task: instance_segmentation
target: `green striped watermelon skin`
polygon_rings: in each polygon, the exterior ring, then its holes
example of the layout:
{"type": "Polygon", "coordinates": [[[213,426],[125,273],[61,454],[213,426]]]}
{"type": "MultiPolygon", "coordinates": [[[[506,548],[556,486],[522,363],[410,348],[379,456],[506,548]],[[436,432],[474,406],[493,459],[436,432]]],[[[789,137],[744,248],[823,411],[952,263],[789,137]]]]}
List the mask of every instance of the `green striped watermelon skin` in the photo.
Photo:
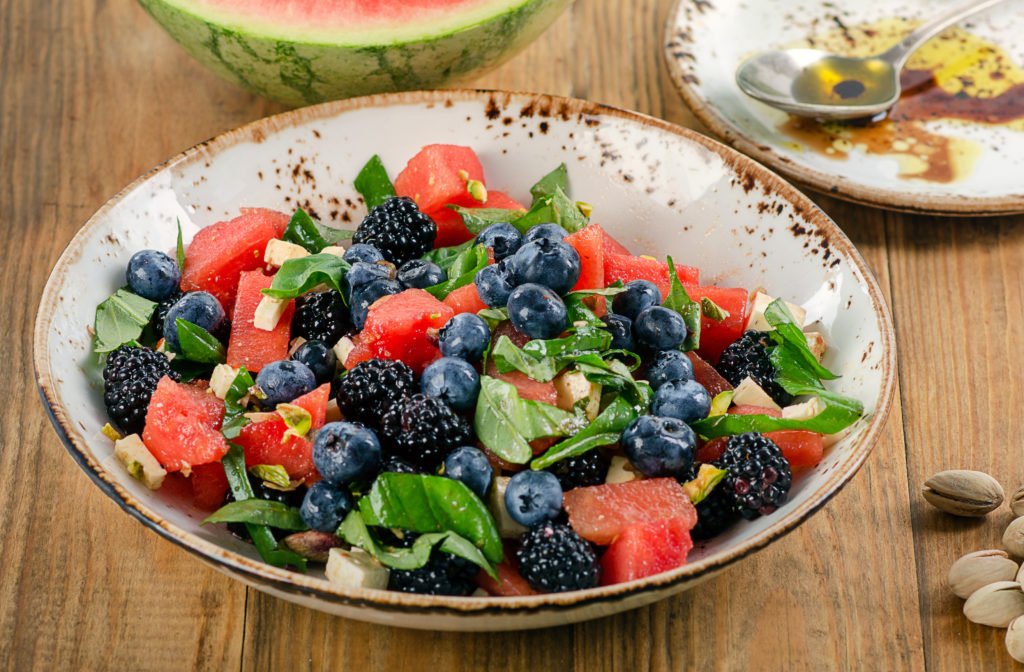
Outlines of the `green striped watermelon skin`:
{"type": "Polygon", "coordinates": [[[306,42],[269,37],[218,24],[186,9],[161,0],[139,0],[146,11],[198,61],[220,76],[256,93],[291,106],[300,106],[337,99],[384,92],[437,88],[481,74],[502,64],[539,36],[573,0],[529,0],[476,24],[441,35],[432,35],[395,44],[376,46],[355,46],[306,42]]]}

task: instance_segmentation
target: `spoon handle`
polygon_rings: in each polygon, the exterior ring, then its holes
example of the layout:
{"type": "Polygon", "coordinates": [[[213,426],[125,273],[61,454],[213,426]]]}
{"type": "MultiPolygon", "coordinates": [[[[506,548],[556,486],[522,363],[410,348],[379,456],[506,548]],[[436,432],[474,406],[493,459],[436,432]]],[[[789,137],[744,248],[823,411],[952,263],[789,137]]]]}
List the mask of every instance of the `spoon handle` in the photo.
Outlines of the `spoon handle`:
{"type": "Polygon", "coordinates": [[[884,60],[890,62],[897,72],[901,70],[911,54],[915,51],[925,42],[944,30],[970,15],[989,8],[1004,0],[974,0],[952,8],[920,26],[906,35],[903,39],[880,56],[884,60]]]}

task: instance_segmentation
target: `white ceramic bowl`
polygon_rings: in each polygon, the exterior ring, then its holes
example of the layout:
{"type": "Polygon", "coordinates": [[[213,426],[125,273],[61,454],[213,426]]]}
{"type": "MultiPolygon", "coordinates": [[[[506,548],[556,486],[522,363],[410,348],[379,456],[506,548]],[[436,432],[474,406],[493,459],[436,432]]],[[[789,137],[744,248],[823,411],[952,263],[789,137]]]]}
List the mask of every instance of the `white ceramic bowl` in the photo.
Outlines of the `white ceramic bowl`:
{"type": "Polygon", "coordinates": [[[891,317],[868,267],[841,230],[805,196],[753,161],[703,136],[642,115],[575,100],[544,96],[466,91],[440,91],[369,97],[298,110],[250,124],[186,151],[133,183],[96,213],[70,243],[54,269],[43,294],[35,328],[34,360],[42,398],[68,451],[95,483],[133,518],[222,571],[260,590],[319,610],[368,621],[427,629],[490,630],[533,628],[593,618],[644,605],[687,588],[766,546],[806,520],[851,478],[867,456],[887,414],[894,385],[895,356],[891,317]],[[774,514],[743,525],[694,550],[687,566],[644,580],[581,592],[518,598],[448,598],[365,590],[337,590],[316,573],[300,574],[264,565],[251,547],[216,527],[200,527],[202,513],[146,489],[114,461],[111,443],[99,433],[106,420],[100,391],[81,368],[91,347],[88,331],[96,304],[122,284],[129,255],[141,248],[173,249],[178,219],[189,237],[202,227],[233,215],[241,205],[290,210],[300,203],[330,222],[357,222],[364,209],[352,187],[353,177],[368,157],[377,152],[394,175],[423,143],[459,143],[475,147],[484,163],[489,183],[526,200],[529,184],[560,162],[569,164],[572,193],[594,204],[594,218],[631,249],[702,266],[706,282],[759,287],[803,305],[830,340],[826,364],[843,376],[834,387],[863,401],[869,416],[831,450],[819,466],[796,481],[789,502],[774,514]]]}

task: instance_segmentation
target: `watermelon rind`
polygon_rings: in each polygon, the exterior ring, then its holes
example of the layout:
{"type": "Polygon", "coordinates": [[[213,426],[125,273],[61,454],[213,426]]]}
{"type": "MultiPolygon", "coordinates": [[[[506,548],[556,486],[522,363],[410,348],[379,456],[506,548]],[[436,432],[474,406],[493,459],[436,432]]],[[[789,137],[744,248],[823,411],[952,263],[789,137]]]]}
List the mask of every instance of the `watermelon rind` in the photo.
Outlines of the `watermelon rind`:
{"type": "Polygon", "coordinates": [[[384,31],[378,25],[369,30],[300,28],[255,21],[213,10],[206,4],[192,0],[139,0],[148,13],[197,60],[217,74],[249,90],[292,107],[332,100],[383,92],[437,88],[481,74],[508,60],[541,34],[573,0],[497,0],[481,3],[476,10],[419,25],[401,25],[384,31]]]}

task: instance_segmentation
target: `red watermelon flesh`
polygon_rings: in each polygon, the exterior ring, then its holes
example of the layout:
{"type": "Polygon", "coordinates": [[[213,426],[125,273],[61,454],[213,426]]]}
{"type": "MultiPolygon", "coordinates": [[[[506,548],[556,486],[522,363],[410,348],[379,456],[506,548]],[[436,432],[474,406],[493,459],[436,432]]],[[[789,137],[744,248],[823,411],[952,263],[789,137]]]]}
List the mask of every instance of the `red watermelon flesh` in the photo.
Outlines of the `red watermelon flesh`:
{"type": "Polygon", "coordinates": [[[591,289],[600,289],[606,286],[605,280],[604,247],[603,239],[605,234],[597,224],[591,224],[566,237],[565,242],[571,246],[578,252],[581,262],[581,271],[579,279],[572,290],[591,289]]]}
{"type": "Polygon", "coordinates": [[[229,485],[223,465],[220,461],[194,467],[189,478],[193,494],[193,501],[198,508],[209,511],[215,510],[224,504],[229,485]]]}
{"type": "Polygon", "coordinates": [[[824,452],[824,441],[822,435],[814,432],[802,430],[782,430],[766,433],[765,437],[770,439],[778,446],[793,469],[816,466],[821,460],[824,452]]]}
{"type": "Polygon", "coordinates": [[[408,289],[398,294],[383,297],[370,306],[366,322],[357,347],[349,356],[345,364],[347,369],[362,361],[374,358],[403,361],[418,374],[430,363],[441,357],[433,330],[439,330],[455,313],[452,307],[441,302],[424,290],[408,289]]]}
{"type": "Polygon", "coordinates": [[[287,215],[267,209],[243,209],[241,215],[231,220],[214,224],[200,230],[188,246],[180,287],[184,291],[207,291],[216,297],[229,314],[233,309],[240,276],[242,272],[255,270],[263,267],[265,249],[269,241],[281,235],[289,220],[287,215]]]}
{"type": "Polygon", "coordinates": [[[687,530],[696,525],[697,515],[694,507],[678,482],[670,478],[659,478],[578,488],[565,492],[564,505],[573,528],[581,537],[600,545],[606,545],[612,542],[628,528],[635,525],[673,518],[683,520],[687,530]]]}
{"type": "Polygon", "coordinates": [[[476,313],[489,307],[480,298],[475,284],[471,283],[449,293],[447,297],[443,300],[443,303],[453,309],[455,314],[464,313],[476,313]]]}
{"type": "MultiPolygon", "coordinates": [[[[293,480],[303,480],[315,475],[316,471],[312,459],[312,442],[307,438],[295,436],[284,437],[288,427],[282,418],[276,416],[266,421],[246,425],[234,442],[243,447],[247,468],[262,464],[283,466],[293,480]]],[[[327,405],[329,400],[330,384],[324,384],[311,392],[296,399],[292,403],[305,409],[310,413],[312,426],[310,433],[323,426],[325,422],[327,405]]]]}
{"type": "Polygon", "coordinates": [[[226,359],[228,365],[236,368],[244,366],[251,372],[257,372],[264,366],[273,362],[287,359],[290,339],[290,325],[294,309],[294,302],[290,302],[274,330],[268,331],[256,328],[253,323],[255,312],[263,296],[261,290],[271,287],[273,278],[260,271],[248,271],[241,274],[236,298],[226,359]]]}
{"type": "MultiPolygon", "coordinates": [[[[444,247],[457,245],[475,237],[466,227],[461,216],[453,210],[447,207],[442,207],[428,213],[437,225],[438,229],[434,247],[444,247]]],[[[484,204],[476,203],[479,207],[520,210],[525,211],[526,208],[503,192],[489,191],[487,199],[484,204]]]]}
{"type": "Polygon", "coordinates": [[[408,197],[415,201],[423,212],[430,213],[437,211],[450,203],[475,208],[482,204],[471,197],[466,188],[466,178],[484,182],[483,168],[474,151],[468,147],[452,145],[435,144],[423,147],[408,163],[394,181],[396,195],[408,197]],[[465,171],[466,177],[460,176],[461,171],[465,171]]]}
{"type": "MultiPolygon", "coordinates": [[[[667,263],[650,257],[625,255],[610,253],[605,253],[604,258],[604,282],[606,286],[618,280],[625,282],[641,279],[650,281],[657,285],[663,297],[667,296],[670,288],[667,263]]],[[[694,267],[680,264],[676,264],[677,276],[684,285],[695,285],[699,283],[699,270],[694,267]]]]}
{"type": "Polygon", "coordinates": [[[698,351],[703,357],[716,364],[724,349],[743,335],[749,318],[749,292],[742,288],[727,288],[712,286],[691,286],[686,287],[688,293],[695,302],[707,297],[730,315],[726,319],[719,322],[706,317],[702,318],[700,345],[698,351]]]}
{"type": "Polygon", "coordinates": [[[709,393],[713,397],[722,392],[733,389],[733,386],[710,364],[695,352],[688,352],[687,355],[693,364],[694,368],[694,379],[703,386],[709,393]]]}
{"type": "Polygon", "coordinates": [[[654,575],[683,566],[693,545],[690,533],[691,526],[686,518],[669,518],[630,526],[610,545],[601,559],[601,585],[609,585],[626,582],[654,575]]]}
{"type": "MultiPolygon", "coordinates": [[[[604,254],[613,254],[631,256],[631,253],[628,248],[620,243],[603,229],[601,229],[602,237],[602,243],[604,254]]],[[[598,226],[595,224],[591,224],[591,226],[598,226]]]]}
{"type": "Polygon", "coordinates": [[[223,419],[224,403],[206,390],[191,384],[178,383],[166,376],[160,380],[148,406],[143,441],[149,450],[167,471],[173,472],[219,461],[228,450],[228,444],[219,430],[223,419]]]}
{"type": "Polygon", "coordinates": [[[506,552],[506,560],[498,564],[495,568],[499,579],[494,579],[481,569],[476,579],[476,584],[490,595],[508,597],[514,596],[533,595],[537,593],[519,573],[517,568],[510,559],[510,554],[506,552]]]}

